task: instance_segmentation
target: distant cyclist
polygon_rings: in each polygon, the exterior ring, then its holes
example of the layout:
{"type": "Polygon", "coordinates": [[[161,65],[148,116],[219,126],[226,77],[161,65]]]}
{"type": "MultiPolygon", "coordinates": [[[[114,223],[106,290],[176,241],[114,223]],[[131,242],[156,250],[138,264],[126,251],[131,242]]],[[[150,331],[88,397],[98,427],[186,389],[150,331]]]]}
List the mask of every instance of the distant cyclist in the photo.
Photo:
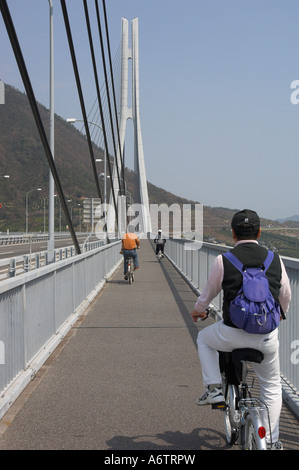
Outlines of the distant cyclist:
{"type": "Polygon", "coordinates": [[[138,260],[137,249],[139,249],[140,245],[140,241],[138,237],[135,233],[131,232],[128,232],[123,235],[122,240],[122,250],[124,258],[124,275],[126,280],[128,279],[127,275],[128,267],[128,263],[127,261],[130,256],[134,259],[134,265],[135,269],[139,269],[139,264],[138,260]]]}
{"type": "Polygon", "coordinates": [[[159,229],[156,238],[155,237],[154,242],[156,245],[156,254],[157,256],[160,250],[163,258],[164,256],[164,247],[166,243],[166,240],[163,235],[161,229],[159,229]]]}

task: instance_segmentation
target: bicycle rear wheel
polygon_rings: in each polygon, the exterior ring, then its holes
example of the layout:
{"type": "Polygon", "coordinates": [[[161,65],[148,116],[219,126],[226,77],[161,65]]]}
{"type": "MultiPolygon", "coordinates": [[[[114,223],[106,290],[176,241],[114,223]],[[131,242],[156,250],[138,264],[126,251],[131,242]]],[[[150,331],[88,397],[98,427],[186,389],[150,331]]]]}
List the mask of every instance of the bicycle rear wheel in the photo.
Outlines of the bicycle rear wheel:
{"type": "Polygon", "coordinates": [[[245,435],[244,450],[267,450],[267,446],[265,436],[265,428],[262,426],[258,417],[254,418],[249,412],[246,416],[245,429],[245,435]]]}
{"type": "Polygon", "coordinates": [[[224,419],[226,440],[229,445],[233,445],[237,440],[239,433],[238,428],[239,430],[239,420],[240,418],[238,410],[236,409],[236,405],[238,397],[238,391],[236,385],[227,384],[226,386],[224,383],[224,390],[226,390],[226,394],[225,398],[226,406],[224,413],[224,419]]]}

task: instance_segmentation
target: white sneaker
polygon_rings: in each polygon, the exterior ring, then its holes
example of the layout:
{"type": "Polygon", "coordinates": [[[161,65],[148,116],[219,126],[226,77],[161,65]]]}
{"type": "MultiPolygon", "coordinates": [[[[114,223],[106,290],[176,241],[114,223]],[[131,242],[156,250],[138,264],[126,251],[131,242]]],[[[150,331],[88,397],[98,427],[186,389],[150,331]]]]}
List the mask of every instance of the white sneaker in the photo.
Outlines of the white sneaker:
{"type": "Polygon", "coordinates": [[[222,402],[225,402],[221,387],[214,387],[211,391],[208,386],[205,391],[201,397],[199,397],[197,401],[197,405],[201,406],[204,405],[210,405],[222,402]]]}
{"type": "Polygon", "coordinates": [[[267,445],[267,450],[283,450],[283,446],[281,442],[282,441],[277,441],[277,442],[270,444],[267,445]]]}

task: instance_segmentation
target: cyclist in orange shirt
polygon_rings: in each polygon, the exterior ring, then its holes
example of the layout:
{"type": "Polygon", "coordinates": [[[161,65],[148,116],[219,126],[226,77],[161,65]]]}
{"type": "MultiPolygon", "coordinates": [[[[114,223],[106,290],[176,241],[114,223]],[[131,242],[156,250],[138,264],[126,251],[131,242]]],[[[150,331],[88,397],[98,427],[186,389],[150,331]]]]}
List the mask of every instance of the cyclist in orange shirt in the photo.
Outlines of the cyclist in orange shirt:
{"type": "Polygon", "coordinates": [[[129,257],[133,257],[135,269],[139,269],[139,265],[137,253],[137,249],[139,249],[140,245],[140,241],[137,235],[133,233],[129,232],[123,235],[122,240],[122,250],[124,258],[124,275],[126,280],[127,278],[127,260],[129,257]]]}

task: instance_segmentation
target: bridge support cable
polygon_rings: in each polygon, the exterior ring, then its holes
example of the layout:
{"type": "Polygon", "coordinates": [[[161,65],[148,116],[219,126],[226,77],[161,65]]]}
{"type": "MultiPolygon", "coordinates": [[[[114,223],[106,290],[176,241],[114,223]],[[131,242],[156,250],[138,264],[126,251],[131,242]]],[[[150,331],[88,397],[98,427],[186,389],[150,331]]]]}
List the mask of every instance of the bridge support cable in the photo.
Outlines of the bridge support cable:
{"type": "MultiPolygon", "coordinates": [[[[87,0],[83,0],[85,13],[86,22],[90,47],[91,54],[94,73],[95,82],[99,107],[100,111],[102,128],[104,139],[105,153],[105,157],[108,164],[108,168],[110,175],[111,187],[116,215],[118,213],[113,181],[112,174],[111,164],[109,156],[109,152],[107,136],[104,116],[102,103],[100,90],[98,78],[97,68],[92,37],[88,8],[87,4],[87,0]]],[[[118,219],[118,214],[116,218],[118,219]]]]}
{"type": "Polygon", "coordinates": [[[112,86],[114,105],[115,119],[117,131],[118,144],[119,148],[119,152],[121,164],[122,180],[123,185],[123,189],[122,193],[125,195],[126,194],[125,190],[124,167],[124,159],[122,153],[120,141],[120,136],[118,118],[116,99],[113,70],[111,56],[111,52],[108,25],[106,7],[105,0],[102,0],[103,6],[105,25],[106,34],[106,38],[108,53],[109,61],[112,86]]]}
{"type": "Polygon", "coordinates": [[[101,190],[100,187],[97,172],[91,139],[90,135],[89,128],[85,106],[80,78],[77,63],[71,31],[68,14],[66,5],[65,0],[61,0],[61,6],[63,14],[66,31],[70,50],[77,87],[80,102],[82,113],[88,144],[91,159],[92,167],[94,175],[98,197],[102,200],[101,190]]]}
{"type": "Polygon", "coordinates": [[[81,253],[80,247],[73,226],[60,181],[52,154],[38,108],[34,93],[24,59],[18,39],[6,0],[0,0],[0,9],[14,53],[27,95],[31,108],[45,153],[49,164],[61,203],[68,225],[69,225],[72,238],[77,254],[81,253]]]}
{"type": "MultiPolygon", "coordinates": [[[[113,120],[110,97],[108,81],[107,69],[106,65],[104,47],[102,31],[101,25],[99,8],[98,4],[98,0],[95,0],[96,13],[97,19],[98,29],[101,47],[102,58],[103,68],[105,80],[106,87],[107,97],[109,112],[110,122],[114,149],[116,162],[117,173],[119,188],[121,188],[120,182],[119,167],[117,155],[117,151],[116,147],[114,131],[113,120]]],[[[112,175],[110,175],[111,177],[112,179],[112,175]]]]}

